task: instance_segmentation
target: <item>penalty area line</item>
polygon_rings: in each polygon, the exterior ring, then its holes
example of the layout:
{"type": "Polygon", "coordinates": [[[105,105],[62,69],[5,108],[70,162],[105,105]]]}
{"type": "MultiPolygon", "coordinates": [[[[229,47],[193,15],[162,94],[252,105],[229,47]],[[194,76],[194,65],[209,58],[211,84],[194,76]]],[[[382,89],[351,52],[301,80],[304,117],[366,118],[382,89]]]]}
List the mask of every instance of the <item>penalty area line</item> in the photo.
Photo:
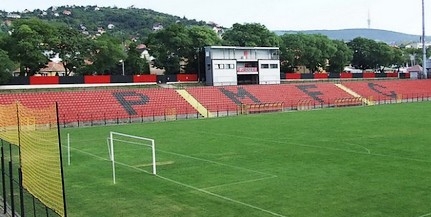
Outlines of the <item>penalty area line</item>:
{"type": "Polygon", "coordinates": [[[214,164],[228,167],[236,169],[250,172],[263,175],[270,176],[275,176],[272,174],[270,174],[242,167],[235,166],[223,163],[210,160],[202,158],[192,156],[178,153],[174,152],[161,150],[160,149],[155,151],[164,153],[178,156],[195,160],[206,162],[214,164]]]}
{"type": "Polygon", "coordinates": [[[425,214],[418,217],[426,217],[431,216],[431,213],[427,213],[429,214],[425,214]]]}

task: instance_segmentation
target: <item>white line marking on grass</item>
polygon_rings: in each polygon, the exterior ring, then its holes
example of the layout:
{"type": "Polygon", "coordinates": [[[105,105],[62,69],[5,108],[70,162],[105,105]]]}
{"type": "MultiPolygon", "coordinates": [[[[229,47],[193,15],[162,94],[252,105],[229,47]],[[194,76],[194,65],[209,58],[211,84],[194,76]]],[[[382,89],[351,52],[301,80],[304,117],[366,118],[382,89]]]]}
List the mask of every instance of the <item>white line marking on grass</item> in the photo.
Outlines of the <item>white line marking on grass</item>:
{"type": "Polygon", "coordinates": [[[241,167],[235,166],[230,165],[214,161],[206,159],[195,157],[178,153],[167,151],[159,150],[155,150],[158,152],[160,152],[175,155],[182,157],[206,162],[210,163],[224,166],[241,170],[255,173],[270,176],[275,176],[275,175],[262,172],[241,167]]]}
{"type": "Polygon", "coordinates": [[[356,144],[352,143],[346,143],[347,145],[356,146],[357,146],[366,150],[368,154],[372,154],[371,153],[370,149],[367,148],[361,145],[356,144]]]}
{"type": "Polygon", "coordinates": [[[241,184],[254,182],[270,179],[277,178],[277,176],[268,176],[270,177],[266,177],[254,179],[249,180],[241,181],[230,183],[218,185],[203,188],[201,189],[206,190],[216,188],[235,185],[241,184]]]}
{"type": "MultiPolygon", "coordinates": [[[[246,203],[227,197],[202,189],[183,183],[158,175],[155,175],[145,170],[122,163],[116,162],[120,165],[131,168],[136,170],[141,171],[150,175],[153,175],[166,181],[168,181],[174,183],[178,185],[192,189],[202,193],[210,195],[227,201],[248,207],[275,216],[284,217],[288,217],[281,214],[276,213],[253,205],[246,203]]],[[[73,149],[81,153],[83,153],[94,157],[100,159],[108,161],[110,160],[84,151],[74,148],[73,149]]],[[[216,162],[212,162],[214,163],[232,167],[240,169],[244,169],[249,171],[254,171],[248,169],[244,168],[231,166],[216,162]]],[[[266,174],[256,171],[253,172],[255,172],[263,174],[266,174]]],[[[195,157],[190,157],[193,158],[195,157]]],[[[210,162],[212,161],[207,161],[210,162]]]]}
{"type": "MultiPolygon", "coordinates": [[[[385,157],[398,159],[405,160],[414,161],[418,162],[431,163],[431,161],[427,160],[411,158],[399,156],[381,154],[371,153],[365,153],[365,152],[346,149],[334,148],[315,145],[303,144],[295,143],[291,143],[283,141],[279,141],[266,139],[253,138],[228,134],[212,133],[208,133],[206,134],[210,134],[222,136],[228,136],[247,139],[251,140],[276,143],[290,145],[305,147],[323,149],[337,151],[352,153],[360,154],[363,155],[367,155],[385,157]]],[[[270,147],[271,146],[266,146],[266,148],[270,147]]],[[[200,133],[204,133],[206,132],[202,132],[200,133]]]]}
{"type": "Polygon", "coordinates": [[[403,160],[413,161],[425,163],[431,163],[431,161],[421,159],[417,159],[413,158],[404,157],[389,155],[373,153],[372,153],[369,155],[384,157],[393,158],[403,160]]]}
{"type": "Polygon", "coordinates": [[[270,214],[274,216],[284,217],[288,217],[281,214],[270,211],[256,206],[246,203],[227,197],[217,194],[213,193],[203,189],[197,188],[193,186],[176,181],[159,175],[154,175],[156,176],[167,181],[195,190],[218,198],[238,204],[257,210],[270,214]]]}
{"type": "Polygon", "coordinates": [[[431,216],[431,213],[429,213],[424,215],[418,216],[420,217],[424,217],[431,216]]]}
{"type": "Polygon", "coordinates": [[[76,148],[70,147],[71,149],[81,153],[86,154],[99,159],[109,161],[111,160],[108,158],[104,158],[94,154],[84,151],[81,150],[76,148]]]}

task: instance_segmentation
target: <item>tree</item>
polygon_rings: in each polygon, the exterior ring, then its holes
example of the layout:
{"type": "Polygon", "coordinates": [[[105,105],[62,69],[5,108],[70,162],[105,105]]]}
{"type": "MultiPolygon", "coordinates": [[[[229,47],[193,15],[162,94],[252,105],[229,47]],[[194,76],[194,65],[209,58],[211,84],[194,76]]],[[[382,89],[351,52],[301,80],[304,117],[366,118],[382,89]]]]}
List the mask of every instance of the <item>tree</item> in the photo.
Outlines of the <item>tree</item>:
{"type": "Polygon", "coordinates": [[[333,42],[326,36],[318,34],[314,35],[307,35],[305,42],[306,42],[306,49],[304,52],[304,58],[305,66],[314,72],[327,69],[329,59],[334,55],[336,51],[336,47],[335,47],[333,42]]]}
{"type": "Polygon", "coordinates": [[[0,84],[4,84],[8,82],[12,75],[12,71],[14,70],[15,65],[12,60],[10,60],[8,55],[6,51],[0,49],[0,84]]]}
{"type": "Polygon", "coordinates": [[[374,69],[383,72],[385,67],[396,65],[400,64],[401,59],[403,58],[401,53],[387,44],[382,42],[377,42],[372,40],[359,37],[354,39],[347,44],[354,53],[353,56],[352,65],[357,68],[362,69],[374,69]]]}
{"type": "Polygon", "coordinates": [[[120,65],[120,61],[124,61],[126,58],[126,54],[123,46],[121,42],[115,38],[110,36],[106,34],[104,34],[98,38],[94,42],[94,47],[92,48],[90,60],[93,62],[91,66],[87,67],[90,68],[86,70],[86,73],[109,74],[121,74],[120,70],[118,70],[118,66],[120,65]]]}
{"type": "Polygon", "coordinates": [[[270,47],[279,46],[280,42],[278,36],[274,33],[268,30],[264,25],[256,23],[252,23],[242,24],[234,23],[232,28],[228,30],[224,33],[222,37],[224,41],[223,44],[231,46],[252,47],[270,47]]]}
{"type": "Polygon", "coordinates": [[[397,47],[394,47],[392,48],[393,52],[393,58],[392,62],[398,69],[403,66],[408,62],[408,55],[405,55],[405,54],[402,49],[397,47]]]}
{"type": "Polygon", "coordinates": [[[205,71],[205,56],[203,48],[206,46],[221,45],[222,41],[215,32],[211,29],[207,27],[197,26],[193,26],[187,29],[189,38],[191,39],[192,45],[189,49],[184,59],[188,60],[185,68],[186,72],[193,72],[198,73],[198,79],[204,77],[200,74],[205,71]]]}
{"type": "Polygon", "coordinates": [[[62,63],[65,69],[65,75],[68,76],[73,72],[76,72],[76,70],[84,66],[84,61],[90,58],[90,53],[92,45],[92,40],[86,38],[83,34],[76,30],[66,26],[62,25],[57,27],[55,32],[56,38],[52,46],[54,54],[55,53],[60,55],[58,56],[62,59],[62,63]]]}
{"type": "Polygon", "coordinates": [[[294,72],[297,66],[305,65],[303,56],[305,51],[305,39],[306,35],[302,34],[285,34],[280,37],[281,41],[280,47],[280,51],[281,71],[294,72]]]}
{"type": "Polygon", "coordinates": [[[379,48],[377,42],[373,41],[373,40],[360,37],[358,37],[349,42],[348,45],[353,52],[352,66],[356,68],[365,70],[366,69],[375,69],[378,65],[379,60],[378,59],[378,55],[376,52],[379,48]]]}
{"type": "Polygon", "coordinates": [[[156,68],[164,69],[166,74],[176,74],[183,70],[185,64],[179,64],[187,61],[186,57],[189,55],[193,45],[191,38],[189,36],[188,31],[184,25],[180,23],[178,23],[167,27],[167,28],[157,31],[149,35],[146,43],[152,56],[155,57],[153,64],[156,68]]]}
{"type": "MultiPolygon", "coordinates": [[[[423,56],[423,52],[422,48],[405,48],[405,46],[402,50],[405,62],[405,63],[409,63],[411,65],[415,65],[417,64],[422,65],[423,61],[422,62],[423,56]]],[[[426,51],[426,55],[427,57],[431,56],[431,49],[429,46],[426,51]]]]}
{"type": "Polygon", "coordinates": [[[377,46],[375,48],[375,56],[377,60],[376,67],[380,72],[384,72],[384,68],[392,66],[394,63],[395,56],[394,55],[394,50],[387,44],[383,42],[377,42],[377,46]]]}
{"type": "Polygon", "coordinates": [[[328,61],[333,57],[337,50],[336,45],[326,36],[321,35],[291,34],[286,34],[281,37],[281,47],[280,45],[281,55],[282,69],[292,70],[298,66],[305,66],[312,71],[317,71],[321,69],[326,70],[328,65],[328,61]]]}
{"type": "Polygon", "coordinates": [[[329,64],[328,68],[329,72],[337,73],[343,71],[345,66],[350,64],[351,61],[353,57],[353,51],[349,48],[345,42],[338,40],[333,40],[334,46],[335,44],[336,49],[335,53],[329,58],[329,64]]]}
{"type": "Polygon", "coordinates": [[[30,19],[28,20],[18,20],[13,23],[12,34],[6,40],[6,50],[8,51],[10,58],[20,64],[21,71],[20,75],[22,76],[26,74],[29,76],[34,74],[47,65],[49,56],[46,52],[51,50],[51,46],[55,38],[53,35],[54,30],[53,26],[37,19],[30,19]]]}
{"type": "Polygon", "coordinates": [[[125,73],[130,75],[137,74],[149,74],[149,66],[147,61],[145,58],[141,58],[141,54],[137,48],[137,43],[134,42],[129,44],[128,49],[127,58],[125,61],[125,73]]]}

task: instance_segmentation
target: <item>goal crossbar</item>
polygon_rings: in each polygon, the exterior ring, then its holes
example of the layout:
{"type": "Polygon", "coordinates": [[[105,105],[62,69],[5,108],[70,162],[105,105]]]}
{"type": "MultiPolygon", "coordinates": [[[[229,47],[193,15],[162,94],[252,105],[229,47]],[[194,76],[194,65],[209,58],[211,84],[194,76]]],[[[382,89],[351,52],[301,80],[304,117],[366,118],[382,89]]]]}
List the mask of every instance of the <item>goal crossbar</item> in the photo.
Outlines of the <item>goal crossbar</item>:
{"type": "Polygon", "coordinates": [[[116,183],[115,166],[114,145],[114,141],[117,141],[132,144],[146,146],[151,148],[152,152],[152,172],[155,176],[157,174],[156,169],[156,165],[155,144],[155,140],[153,139],[142,137],[127,134],[116,132],[112,132],[111,130],[108,140],[109,140],[108,144],[110,148],[109,152],[110,156],[110,159],[112,163],[113,181],[114,185],[116,183]],[[141,143],[129,141],[114,138],[114,136],[117,136],[129,138],[146,141],[152,143],[150,144],[141,143]]]}

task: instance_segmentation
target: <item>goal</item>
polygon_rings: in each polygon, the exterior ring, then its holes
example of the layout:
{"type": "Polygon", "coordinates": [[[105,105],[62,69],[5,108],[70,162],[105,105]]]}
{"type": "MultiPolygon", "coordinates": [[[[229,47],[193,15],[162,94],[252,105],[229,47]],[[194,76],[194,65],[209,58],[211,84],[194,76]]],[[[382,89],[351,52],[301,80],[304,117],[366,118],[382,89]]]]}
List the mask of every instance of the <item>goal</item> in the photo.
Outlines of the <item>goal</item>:
{"type": "Polygon", "coordinates": [[[152,170],[150,173],[156,175],[156,165],[155,144],[155,140],[150,138],[141,137],[127,134],[115,132],[110,132],[109,137],[107,141],[109,156],[112,163],[112,167],[113,183],[116,184],[116,177],[115,168],[116,164],[136,168],[147,166],[151,166],[152,170]],[[147,152],[150,148],[151,153],[147,152]],[[142,163],[146,161],[147,163],[142,163]]]}

